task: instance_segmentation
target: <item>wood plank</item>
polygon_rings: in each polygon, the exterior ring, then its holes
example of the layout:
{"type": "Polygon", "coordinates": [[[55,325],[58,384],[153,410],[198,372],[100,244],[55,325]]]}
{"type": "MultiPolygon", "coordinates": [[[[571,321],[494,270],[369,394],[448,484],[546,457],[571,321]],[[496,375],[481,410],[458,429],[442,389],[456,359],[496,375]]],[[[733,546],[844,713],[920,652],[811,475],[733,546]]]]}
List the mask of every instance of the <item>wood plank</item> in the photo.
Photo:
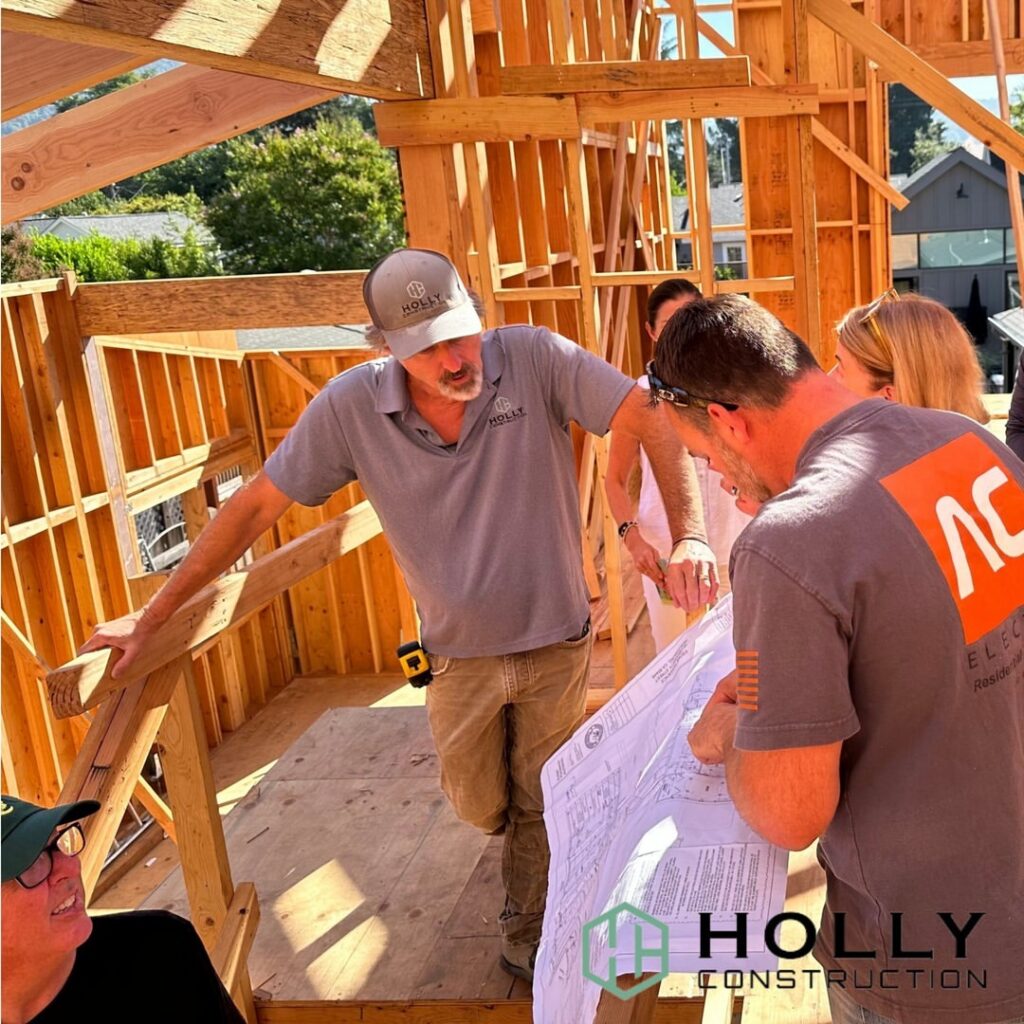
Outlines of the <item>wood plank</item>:
{"type": "Polygon", "coordinates": [[[796,114],[818,114],[819,106],[816,86],[764,86],[732,87],[710,90],[699,89],[646,92],[581,94],[577,99],[581,124],[585,127],[624,121],[663,120],[709,117],[768,117],[796,114]]]}
{"type": "MultiPolygon", "coordinates": [[[[919,57],[947,77],[962,77],[991,76],[995,74],[995,69],[991,43],[985,40],[973,40],[960,42],[914,42],[909,48],[919,57]]],[[[1014,74],[1024,73],[1024,39],[1004,37],[1003,42],[1005,52],[1007,73],[1014,74]]],[[[888,81],[888,76],[883,70],[880,77],[888,81]]]]}
{"type": "Polygon", "coordinates": [[[470,0],[470,7],[473,35],[491,34],[499,32],[501,25],[500,10],[497,0],[470,0]]]}
{"type": "Polygon", "coordinates": [[[4,30],[0,35],[0,47],[4,56],[0,73],[2,77],[2,120],[8,120],[146,64],[148,58],[126,52],[4,30]]]}
{"type": "MultiPolygon", "coordinates": [[[[816,139],[843,161],[856,173],[898,209],[904,209],[910,201],[892,186],[852,149],[821,123],[820,119],[814,118],[812,122],[812,130],[816,139]]],[[[733,46],[704,19],[697,16],[698,31],[723,53],[734,55],[740,53],[737,47],[733,46]]],[[[774,80],[757,65],[751,65],[752,80],[759,85],[774,85],[774,80]]],[[[824,103],[825,93],[819,92],[820,101],[824,103]]],[[[671,4],[679,0],[670,0],[671,4]]]]}
{"type": "Polygon", "coordinates": [[[212,775],[206,738],[191,669],[191,658],[178,658],[179,679],[157,738],[172,808],[176,810],[177,844],[190,905],[191,919],[208,950],[212,951],[226,920],[234,889],[212,775]]]}
{"type": "Polygon", "coordinates": [[[374,112],[379,142],[385,147],[463,143],[571,139],[581,135],[573,100],[539,96],[519,97],[483,97],[375,104],[374,112]]]}
{"type": "MultiPolygon", "coordinates": [[[[832,362],[831,331],[822,331],[820,308],[819,272],[813,131],[810,117],[802,115],[790,121],[787,127],[793,244],[793,261],[798,322],[797,331],[823,366],[830,366],[832,362]]],[[[787,83],[797,85],[811,81],[806,0],[793,0],[783,10],[783,42],[788,72],[787,83]]]]}
{"type": "MultiPolygon", "coordinates": [[[[239,987],[244,985],[247,978],[247,963],[249,952],[254,941],[260,917],[260,911],[255,888],[251,882],[244,882],[238,886],[210,958],[212,963],[227,991],[233,995],[239,987]]],[[[244,1013],[244,1005],[239,1007],[244,1013]]]]}
{"type": "Polygon", "coordinates": [[[32,125],[8,137],[2,154],[4,223],[26,216],[166,162],[331,98],[331,93],[304,85],[259,79],[222,70],[183,66],[143,81],[32,125]]]}
{"type": "Polygon", "coordinates": [[[506,67],[501,74],[502,92],[506,95],[525,95],[677,89],[712,88],[748,86],[752,83],[748,57],[740,56],[719,59],[616,61],[555,65],[530,65],[506,67]]]}
{"type": "Polygon", "coordinates": [[[790,275],[767,278],[737,279],[716,281],[714,288],[715,294],[738,293],[781,292],[794,291],[795,283],[794,277],[790,275]]]}
{"type": "Polygon", "coordinates": [[[178,330],[233,329],[323,325],[333,323],[369,323],[369,316],[361,295],[366,271],[329,272],[101,283],[80,285],[75,292],[76,311],[82,335],[129,334],[178,330]]]}
{"type": "Polygon", "coordinates": [[[519,302],[573,300],[579,300],[581,296],[581,290],[579,286],[571,285],[547,286],[495,289],[494,295],[497,302],[519,302]]]}
{"type": "Polygon", "coordinates": [[[368,502],[364,502],[237,572],[227,574],[188,601],[167,621],[152,645],[142,652],[125,677],[115,681],[109,676],[117,655],[109,649],[82,655],[47,676],[51,700],[58,717],[68,717],[96,705],[110,692],[143,678],[159,666],[183,654],[231,626],[297,582],[318,571],[381,532],[380,521],[368,502]]]}
{"type": "Polygon", "coordinates": [[[895,80],[900,81],[926,102],[938,109],[970,134],[1018,168],[1024,167],[1024,139],[1009,126],[964,93],[937,71],[909,49],[848,5],[844,0],[808,0],[808,11],[862,52],[895,80]]]}
{"type": "MultiPolygon", "coordinates": [[[[364,1002],[328,1005],[322,1001],[275,1000],[258,1004],[259,1024],[440,1024],[533,1024],[532,1000],[522,998],[514,1002],[487,1000],[435,1000],[408,1002],[364,1002]]],[[[691,1018],[693,1024],[697,1024],[700,1018],[691,1018]]]]}
{"type": "Polygon", "coordinates": [[[4,0],[4,28],[144,55],[147,59],[172,58],[181,62],[339,91],[383,98],[402,96],[430,96],[430,59],[424,10],[415,0],[393,0],[385,6],[370,2],[309,5],[235,3],[230,0],[198,0],[182,6],[177,0],[134,0],[130,5],[118,0],[4,0]]]}
{"type": "Polygon", "coordinates": [[[83,880],[88,895],[95,883],[145,761],[148,756],[177,680],[177,673],[172,666],[155,671],[143,684],[110,696],[94,716],[82,747],[61,791],[59,803],[68,803],[83,799],[97,799],[102,807],[89,821],[89,842],[81,855],[83,880]]]}
{"type": "Polygon", "coordinates": [[[811,127],[815,139],[831,152],[837,156],[861,177],[886,198],[888,202],[898,210],[903,210],[909,205],[910,200],[879,175],[848,146],[822,124],[817,118],[812,118],[811,127]]]}
{"type": "Polygon", "coordinates": [[[320,392],[320,388],[306,377],[291,361],[284,357],[277,351],[272,351],[264,355],[270,362],[299,386],[304,391],[312,396],[316,396],[320,392]]]}

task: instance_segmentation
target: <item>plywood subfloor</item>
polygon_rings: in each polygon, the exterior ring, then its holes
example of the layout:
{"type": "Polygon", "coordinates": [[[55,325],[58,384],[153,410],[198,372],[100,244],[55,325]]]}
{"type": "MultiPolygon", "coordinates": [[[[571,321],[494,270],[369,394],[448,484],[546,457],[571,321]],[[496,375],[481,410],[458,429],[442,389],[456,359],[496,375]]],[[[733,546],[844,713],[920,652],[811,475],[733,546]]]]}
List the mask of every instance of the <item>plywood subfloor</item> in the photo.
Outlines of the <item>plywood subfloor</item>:
{"type": "MultiPolygon", "coordinates": [[[[493,841],[457,821],[439,788],[437,762],[423,707],[329,709],[288,751],[224,820],[234,878],[255,882],[261,904],[261,923],[250,959],[250,974],[259,998],[298,1000],[506,999],[514,993],[516,982],[496,966],[500,943],[497,921],[502,899],[493,841]]],[[[144,903],[187,914],[187,902],[179,873],[172,875],[144,903]]]]}
{"type": "MultiPolygon", "coordinates": [[[[432,1000],[489,998],[504,985],[510,994],[525,998],[525,993],[497,968],[497,932],[495,918],[500,898],[500,843],[468,833],[425,796],[423,770],[428,762],[402,764],[392,756],[376,769],[383,775],[373,796],[418,800],[413,814],[422,832],[422,857],[437,858],[438,841],[455,838],[455,851],[443,859],[450,878],[465,879],[455,901],[441,904],[434,917],[450,909],[430,948],[439,955],[415,977],[415,989],[432,1000]],[[476,861],[467,873],[475,849],[476,861]]],[[[365,853],[343,858],[341,842],[320,865],[297,858],[292,873],[293,891],[284,889],[269,899],[261,892],[261,937],[287,953],[285,971],[261,970],[254,955],[252,967],[253,986],[282,994],[266,1007],[281,1006],[285,981],[298,979],[307,991],[331,978],[346,949],[361,948],[370,965],[359,970],[368,983],[376,986],[397,963],[384,944],[392,938],[371,920],[369,908],[386,881],[368,865],[365,853]],[[310,875],[318,867],[335,892],[357,906],[344,921],[326,899],[309,900],[301,872],[310,875]],[[305,935],[299,924],[312,918],[317,930],[305,935]],[[331,952],[331,946],[340,938],[344,948],[331,952]]],[[[422,706],[423,694],[395,676],[343,677],[323,676],[296,679],[211,754],[221,812],[226,814],[256,792],[288,750],[324,712],[337,707],[404,708],[422,706]]],[[[95,910],[171,905],[188,914],[177,877],[176,847],[167,840],[93,904],[95,910]]],[[[826,1000],[801,986],[795,992],[745,992],[744,1024],[826,1024],[829,1020],[826,1000]]],[[[258,859],[252,852],[266,850],[264,827],[276,828],[272,802],[253,808],[226,822],[235,881],[253,878],[242,869],[258,859]],[[249,849],[236,853],[236,843],[249,849]]],[[[288,824],[286,846],[314,826],[301,798],[324,754],[319,745],[309,753],[310,764],[282,769],[297,776],[282,783],[279,812],[288,824]]],[[[808,853],[792,858],[787,908],[818,916],[823,896],[821,874],[808,853]]],[[[418,876],[402,840],[390,832],[373,838],[375,843],[406,851],[408,873],[392,887],[401,914],[423,909],[410,893],[418,876]]],[[[371,820],[379,804],[369,798],[365,775],[337,782],[358,821],[371,820]]],[[[613,692],[610,642],[596,643],[591,672],[591,700],[613,692]]],[[[654,654],[645,612],[629,641],[629,670],[634,674],[654,654]]],[[[663,997],[694,995],[693,978],[672,975],[662,984],[663,997]]],[[[793,964],[798,971],[815,966],[810,959],[793,964]]],[[[342,969],[355,972],[357,964],[349,955],[342,969]]],[[[401,934],[425,913],[402,922],[401,934]]],[[[398,749],[393,739],[382,750],[398,749]]],[[[676,1003],[661,1001],[666,1011],[676,1003]]]]}

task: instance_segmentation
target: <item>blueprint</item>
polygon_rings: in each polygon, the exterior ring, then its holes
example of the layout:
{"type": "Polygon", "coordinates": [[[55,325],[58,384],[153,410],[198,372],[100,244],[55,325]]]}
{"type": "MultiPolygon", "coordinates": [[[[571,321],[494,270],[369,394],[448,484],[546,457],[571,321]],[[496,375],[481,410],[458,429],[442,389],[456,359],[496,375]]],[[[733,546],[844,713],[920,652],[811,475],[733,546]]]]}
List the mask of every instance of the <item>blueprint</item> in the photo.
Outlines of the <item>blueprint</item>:
{"type": "MultiPolygon", "coordinates": [[[[542,772],[546,824],[551,850],[548,899],[534,981],[534,1024],[591,1024],[602,989],[583,975],[583,925],[624,901],[665,922],[669,930],[669,968],[675,972],[776,969],[777,961],[764,946],[764,922],[784,907],[788,854],[757,836],[740,818],[728,796],[723,767],[702,765],[691,753],[686,737],[718,681],[735,668],[731,598],[727,598],[665,650],[581,728],[545,765],[542,772]],[[712,940],[712,958],[699,959],[699,914],[712,913],[711,928],[735,929],[737,913],[747,913],[748,957],[736,959],[734,940],[712,940]]],[[[619,976],[634,968],[627,937],[633,926],[620,929],[615,949],[610,951],[607,926],[591,931],[590,968],[605,977],[609,954],[614,953],[619,976]]]]}

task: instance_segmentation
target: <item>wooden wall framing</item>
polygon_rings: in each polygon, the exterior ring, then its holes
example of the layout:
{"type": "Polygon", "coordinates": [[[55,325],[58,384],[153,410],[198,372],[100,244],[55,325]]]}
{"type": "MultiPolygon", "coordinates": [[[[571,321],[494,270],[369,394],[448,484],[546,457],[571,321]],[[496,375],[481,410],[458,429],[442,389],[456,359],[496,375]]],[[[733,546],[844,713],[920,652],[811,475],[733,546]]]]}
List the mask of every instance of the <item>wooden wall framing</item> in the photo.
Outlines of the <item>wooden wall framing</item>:
{"type": "MultiPolygon", "coordinates": [[[[323,382],[370,353],[245,356],[235,348],[233,331],[81,336],[75,296],[110,287],[115,297],[120,286],[79,286],[70,279],[4,286],[2,338],[4,467],[2,532],[0,536],[3,609],[3,789],[29,799],[53,802],[64,784],[85,735],[85,721],[54,718],[42,683],[47,671],[71,660],[96,623],[122,615],[135,607],[129,582],[144,570],[133,524],[134,515],[173,497],[181,497],[189,540],[194,539],[219,505],[217,478],[230,471],[251,478],[323,382]]],[[[394,651],[401,635],[415,635],[415,614],[386,542],[379,537],[278,598],[253,610],[240,623],[193,650],[192,673],[207,742],[212,746],[243,723],[299,671],[367,672],[397,669],[394,651]]],[[[294,510],[255,545],[249,558],[268,554],[292,537],[350,507],[362,498],[353,486],[322,510],[294,510]]],[[[108,301],[87,315],[110,317],[108,301]]],[[[149,807],[154,795],[139,790],[149,807]]]]}

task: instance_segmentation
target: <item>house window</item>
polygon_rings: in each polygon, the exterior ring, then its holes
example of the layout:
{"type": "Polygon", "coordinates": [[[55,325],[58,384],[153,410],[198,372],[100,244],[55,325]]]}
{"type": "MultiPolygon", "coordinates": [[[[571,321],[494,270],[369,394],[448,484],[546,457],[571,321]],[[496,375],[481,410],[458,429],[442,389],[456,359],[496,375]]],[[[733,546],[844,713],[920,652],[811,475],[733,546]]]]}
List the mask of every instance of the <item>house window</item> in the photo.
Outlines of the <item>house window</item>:
{"type": "Polygon", "coordinates": [[[964,231],[920,233],[920,267],[932,267],[983,266],[1004,263],[1003,229],[982,229],[964,231]]]}
{"type": "Polygon", "coordinates": [[[895,277],[894,275],[893,282],[894,290],[900,295],[919,292],[919,278],[915,276],[909,276],[895,277]]]}
{"type": "Polygon", "coordinates": [[[1020,306],[1022,301],[1020,286],[1019,276],[1017,271],[1008,271],[1006,275],[1006,306],[1008,309],[1020,306]]]}
{"type": "Polygon", "coordinates": [[[914,268],[918,267],[918,239],[916,234],[893,234],[892,239],[892,258],[894,270],[914,268]]]}
{"type": "Polygon", "coordinates": [[[743,263],[743,251],[742,246],[736,245],[726,246],[726,261],[729,263],[743,263]]]}

